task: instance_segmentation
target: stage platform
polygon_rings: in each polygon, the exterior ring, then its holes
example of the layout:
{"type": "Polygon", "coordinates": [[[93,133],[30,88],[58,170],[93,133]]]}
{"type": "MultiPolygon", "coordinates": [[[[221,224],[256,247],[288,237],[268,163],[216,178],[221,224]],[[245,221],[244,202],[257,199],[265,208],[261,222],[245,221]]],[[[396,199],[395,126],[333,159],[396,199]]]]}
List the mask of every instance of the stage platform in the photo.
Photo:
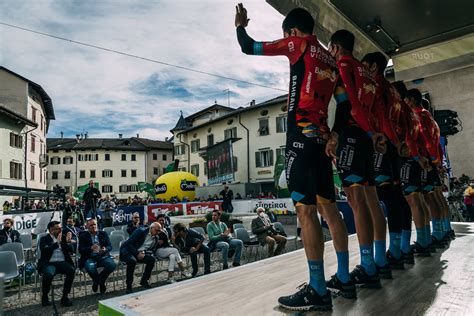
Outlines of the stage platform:
{"type": "MultiPolygon", "coordinates": [[[[157,288],[110,299],[99,302],[99,315],[119,315],[270,315],[295,314],[278,307],[277,297],[294,292],[297,286],[308,280],[307,266],[304,249],[231,269],[157,288]]],[[[453,223],[457,237],[447,249],[441,250],[427,258],[416,258],[416,264],[403,271],[394,271],[394,280],[383,280],[383,288],[378,290],[368,289],[358,289],[358,300],[348,300],[341,297],[333,298],[333,309],[331,313],[312,312],[306,314],[361,315],[474,315],[474,223],[453,223]]],[[[332,243],[328,241],[325,245],[325,270],[327,278],[336,272],[336,257],[332,243]]],[[[359,263],[358,247],[356,236],[349,236],[350,268],[359,263]]]]}

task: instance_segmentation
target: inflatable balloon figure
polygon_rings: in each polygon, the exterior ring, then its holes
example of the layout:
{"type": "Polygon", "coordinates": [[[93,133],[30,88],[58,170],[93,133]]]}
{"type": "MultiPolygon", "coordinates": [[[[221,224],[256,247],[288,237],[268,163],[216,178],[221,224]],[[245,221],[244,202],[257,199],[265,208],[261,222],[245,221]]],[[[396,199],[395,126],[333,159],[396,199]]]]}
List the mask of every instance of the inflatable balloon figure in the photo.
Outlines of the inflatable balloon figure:
{"type": "Polygon", "coordinates": [[[156,180],[155,185],[155,197],[162,200],[171,201],[174,199],[181,201],[185,200],[192,201],[195,199],[195,189],[198,185],[198,181],[197,177],[190,173],[186,172],[178,171],[173,172],[169,172],[161,176],[156,180]]]}

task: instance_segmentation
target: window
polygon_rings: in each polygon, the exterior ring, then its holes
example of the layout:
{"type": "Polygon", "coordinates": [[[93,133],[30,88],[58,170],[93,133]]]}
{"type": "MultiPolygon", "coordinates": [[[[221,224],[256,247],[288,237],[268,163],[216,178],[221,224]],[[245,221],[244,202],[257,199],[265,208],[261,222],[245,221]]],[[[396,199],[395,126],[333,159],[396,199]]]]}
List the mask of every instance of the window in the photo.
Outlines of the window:
{"type": "Polygon", "coordinates": [[[102,188],[102,192],[105,193],[111,193],[113,192],[113,188],[112,185],[103,185],[102,188]]]}
{"type": "Polygon", "coordinates": [[[43,173],[41,169],[40,169],[39,173],[40,177],[40,183],[43,183],[43,173]]]}
{"type": "Polygon", "coordinates": [[[35,152],[36,146],[36,137],[33,135],[31,135],[31,152],[35,152]]]}
{"type": "Polygon", "coordinates": [[[13,134],[15,133],[10,133],[10,146],[13,147],[18,148],[22,148],[22,146],[23,140],[21,135],[13,134]]]}
{"type": "Polygon", "coordinates": [[[10,178],[13,179],[22,179],[22,163],[10,162],[10,178]]]}
{"type": "Polygon", "coordinates": [[[111,170],[103,170],[102,173],[102,177],[107,178],[113,177],[113,171],[111,170]]]}
{"type": "Polygon", "coordinates": [[[203,166],[205,167],[203,167],[204,175],[207,175],[208,173],[208,169],[207,162],[204,162],[203,166]]]}
{"type": "Polygon", "coordinates": [[[259,134],[260,136],[264,136],[269,135],[269,132],[268,119],[260,119],[259,122],[259,134]]]}
{"type": "Polygon", "coordinates": [[[199,165],[197,164],[193,164],[195,165],[191,165],[191,173],[197,177],[199,176],[199,165]]]}
{"type": "Polygon", "coordinates": [[[178,167],[178,171],[182,171],[186,172],[186,167],[178,167]]]}
{"type": "Polygon", "coordinates": [[[192,141],[191,142],[191,152],[194,153],[198,151],[200,147],[200,140],[194,140],[192,141]]]}
{"type": "Polygon", "coordinates": [[[165,167],[164,169],[163,167],[162,172],[162,174],[165,174],[167,172],[165,167]]]}
{"type": "Polygon", "coordinates": [[[167,154],[163,154],[162,156],[162,160],[166,161],[167,159],[167,154]]]}
{"type": "Polygon", "coordinates": [[[97,161],[98,159],[98,154],[79,154],[78,157],[78,161],[97,161]]]}
{"type": "Polygon", "coordinates": [[[235,156],[233,156],[233,172],[237,172],[238,170],[237,165],[238,167],[238,158],[235,156]]]}
{"type": "Polygon", "coordinates": [[[137,177],[137,170],[131,170],[131,177],[137,177]]]}
{"type": "Polygon", "coordinates": [[[43,131],[44,125],[43,115],[41,113],[40,117],[40,121],[41,131],[43,131]]]}
{"type": "Polygon", "coordinates": [[[276,150],[276,154],[277,160],[279,156],[283,156],[284,158],[285,154],[285,147],[279,147],[281,148],[277,148],[276,150]]]}
{"type": "Polygon", "coordinates": [[[63,164],[68,165],[73,164],[73,157],[69,156],[67,156],[63,158],[63,164]]]}
{"type": "Polygon", "coordinates": [[[237,128],[235,127],[232,128],[224,130],[224,139],[235,138],[237,137],[237,128]]]}
{"type": "Polygon", "coordinates": [[[64,186],[65,192],[67,194],[69,194],[71,192],[70,187],[71,186],[64,186]]]}
{"type": "Polygon", "coordinates": [[[95,178],[96,176],[96,170],[90,170],[90,178],[95,178]]]}
{"type": "Polygon", "coordinates": [[[273,166],[273,150],[269,149],[265,150],[261,150],[255,153],[256,165],[256,167],[268,167],[273,166]]]}
{"type": "Polygon", "coordinates": [[[159,171],[158,172],[159,169],[155,167],[153,169],[153,173],[154,175],[158,175],[159,171]]]}
{"type": "Polygon", "coordinates": [[[127,170],[121,170],[121,177],[127,177],[127,170]]]}
{"type": "Polygon", "coordinates": [[[37,110],[37,109],[33,107],[32,108],[32,119],[36,124],[37,110]]]}
{"type": "Polygon", "coordinates": [[[57,156],[54,156],[50,158],[50,161],[51,165],[57,165],[61,164],[61,158],[57,156]]]}
{"type": "Polygon", "coordinates": [[[214,145],[214,136],[213,134],[209,134],[208,136],[207,134],[207,145],[208,147],[214,145]]]}
{"type": "Polygon", "coordinates": [[[53,171],[52,174],[52,179],[54,180],[58,179],[58,171],[53,171]]]}
{"type": "Polygon", "coordinates": [[[285,133],[287,130],[287,116],[281,116],[276,118],[276,132],[279,133],[285,133]]]}
{"type": "Polygon", "coordinates": [[[78,157],[78,161],[83,161],[84,159],[82,154],[79,154],[78,157]]]}
{"type": "Polygon", "coordinates": [[[65,171],[65,179],[70,179],[71,175],[71,172],[69,171],[65,171]]]}
{"type": "Polygon", "coordinates": [[[85,178],[85,170],[80,170],[80,178],[85,178]]]}
{"type": "Polygon", "coordinates": [[[126,185],[120,185],[119,188],[119,192],[128,192],[128,186],[126,185]]]}
{"type": "Polygon", "coordinates": [[[153,160],[157,160],[157,155],[155,152],[153,155],[153,160]]]}
{"type": "Polygon", "coordinates": [[[122,154],[121,157],[121,159],[122,161],[126,161],[126,154],[122,154]]]}
{"type": "Polygon", "coordinates": [[[105,161],[110,161],[110,154],[106,153],[105,156],[105,161]]]}
{"type": "Polygon", "coordinates": [[[131,154],[131,161],[136,161],[136,154],[131,154]]]}
{"type": "Polygon", "coordinates": [[[127,186],[128,193],[129,192],[138,192],[138,185],[136,184],[131,185],[127,186]]]}
{"type": "Polygon", "coordinates": [[[34,181],[35,179],[35,166],[34,164],[30,164],[30,180],[34,181]]]}
{"type": "Polygon", "coordinates": [[[177,145],[177,147],[176,145],[174,149],[175,151],[175,155],[181,155],[185,154],[185,146],[183,145],[177,145]]]}

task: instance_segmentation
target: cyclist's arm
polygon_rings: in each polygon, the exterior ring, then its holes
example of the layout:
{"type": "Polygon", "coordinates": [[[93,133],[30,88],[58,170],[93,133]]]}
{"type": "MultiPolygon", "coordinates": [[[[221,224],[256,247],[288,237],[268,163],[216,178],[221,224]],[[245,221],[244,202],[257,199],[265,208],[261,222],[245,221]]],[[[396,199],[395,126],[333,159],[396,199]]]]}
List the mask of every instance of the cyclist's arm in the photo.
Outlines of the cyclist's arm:
{"type": "Polygon", "coordinates": [[[307,41],[301,38],[292,36],[287,38],[281,39],[271,42],[260,42],[256,41],[248,35],[245,28],[239,25],[236,29],[238,41],[243,53],[250,55],[280,56],[287,56],[289,59],[291,64],[294,64],[299,59],[306,49],[307,41]]]}
{"type": "Polygon", "coordinates": [[[336,132],[339,136],[342,130],[348,123],[349,118],[350,120],[351,105],[348,97],[347,92],[341,80],[339,79],[334,92],[334,96],[336,103],[336,110],[334,123],[331,131],[336,132]]]}

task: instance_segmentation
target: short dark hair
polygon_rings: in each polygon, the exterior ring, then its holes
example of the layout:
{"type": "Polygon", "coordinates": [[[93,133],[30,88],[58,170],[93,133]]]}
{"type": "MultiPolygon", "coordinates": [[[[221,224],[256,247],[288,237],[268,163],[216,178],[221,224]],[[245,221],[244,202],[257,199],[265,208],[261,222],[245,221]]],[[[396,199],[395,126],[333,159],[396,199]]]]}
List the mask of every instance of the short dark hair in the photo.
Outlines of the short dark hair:
{"type": "Polygon", "coordinates": [[[396,81],[391,84],[395,87],[395,88],[397,91],[401,96],[403,99],[406,96],[407,92],[407,88],[404,82],[400,80],[401,81],[396,81]]]}
{"type": "Polygon", "coordinates": [[[418,89],[414,88],[407,91],[407,97],[415,99],[414,100],[416,105],[421,105],[422,99],[422,94],[418,89]]]}
{"type": "Polygon", "coordinates": [[[186,230],[186,226],[182,223],[177,223],[173,226],[173,230],[176,232],[181,232],[186,230]]]}
{"type": "Polygon", "coordinates": [[[341,46],[344,49],[351,52],[353,51],[355,39],[354,35],[349,31],[344,29],[340,30],[339,30],[332,34],[330,41],[333,44],[337,44],[341,46]]]}
{"type": "Polygon", "coordinates": [[[215,209],[211,211],[213,212],[211,213],[217,213],[220,217],[221,213],[219,210],[215,209]]]}
{"type": "Polygon", "coordinates": [[[313,18],[310,13],[306,10],[302,8],[295,8],[288,13],[285,18],[282,24],[283,31],[289,33],[292,28],[298,28],[301,32],[309,34],[313,34],[314,25],[315,23],[313,18]]]}
{"type": "Polygon", "coordinates": [[[378,52],[372,52],[374,53],[369,53],[365,55],[361,61],[363,62],[367,62],[369,65],[376,64],[378,68],[378,73],[382,75],[384,71],[387,66],[388,62],[387,58],[382,53],[378,52]]]}
{"type": "Polygon", "coordinates": [[[421,103],[422,107],[427,110],[431,112],[432,112],[432,110],[431,106],[430,101],[424,98],[422,98],[421,103]]]}
{"type": "Polygon", "coordinates": [[[49,230],[56,225],[60,224],[60,222],[58,221],[52,221],[48,223],[47,228],[49,230]]]}
{"type": "Polygon", "coordinates": [[[157,220],[161,218],[165,218],[166,220],[166,216],[163,214],[158,214],[157,219],[156,217],[157,220]]]}

